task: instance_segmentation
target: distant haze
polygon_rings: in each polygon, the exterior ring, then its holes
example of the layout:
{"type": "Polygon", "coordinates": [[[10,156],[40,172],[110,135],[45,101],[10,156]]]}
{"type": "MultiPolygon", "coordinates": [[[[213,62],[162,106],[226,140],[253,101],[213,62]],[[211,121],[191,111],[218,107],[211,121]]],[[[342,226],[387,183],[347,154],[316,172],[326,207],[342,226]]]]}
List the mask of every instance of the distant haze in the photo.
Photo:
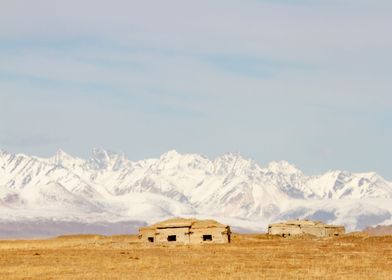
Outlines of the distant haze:
{"type": "Polygon", "coordinates": [[[146,1],[97,1],[1,0],[0,5],[0,149],[48,157],[61,147],[73,155],[88,157],[93,146],[126,153],[131,160],[155,157],[172,148],[182,153],[197,153],[213,157],[229,152],[238,152],[263,164],[276,160],[286,160],[300,166],[310,175],[336,169],[356,172],[373,171],[392,180],[391,160],[392,156],[392,70],[391,1],[349,0],[290,1],[286,0],[146,1]]]}

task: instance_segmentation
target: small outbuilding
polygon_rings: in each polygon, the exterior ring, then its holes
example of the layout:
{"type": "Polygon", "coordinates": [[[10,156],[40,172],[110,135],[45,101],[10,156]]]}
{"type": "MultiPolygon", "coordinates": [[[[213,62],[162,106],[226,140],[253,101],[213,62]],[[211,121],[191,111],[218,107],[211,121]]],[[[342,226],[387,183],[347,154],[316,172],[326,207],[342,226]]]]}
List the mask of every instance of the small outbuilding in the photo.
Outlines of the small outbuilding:
{"type": "Polygon", "coordinates": [[[268,234],[273,235],[279,235],[283,237],[287,237],[301,235],[306,235],[306,234],[315,236],[320,237],[326,237],[339,236],[345,234],[345,230],[344,226],[330,225],[323,223],[319,221],[301,220],[289,220],[289,221],[278,223],[268,225],[268,234]]]}
{"type": "Polygon", "coordinates": [[[214,243],[230,243],[230,238],[231,234],[230,227],[227,225],[221,224],[213,220],[203,220],[178,218],[163,221],[146,227],[141,227],[139,230],[139,238],[142,242],[151,243],[168,243],[191,244],[214,243]]]}

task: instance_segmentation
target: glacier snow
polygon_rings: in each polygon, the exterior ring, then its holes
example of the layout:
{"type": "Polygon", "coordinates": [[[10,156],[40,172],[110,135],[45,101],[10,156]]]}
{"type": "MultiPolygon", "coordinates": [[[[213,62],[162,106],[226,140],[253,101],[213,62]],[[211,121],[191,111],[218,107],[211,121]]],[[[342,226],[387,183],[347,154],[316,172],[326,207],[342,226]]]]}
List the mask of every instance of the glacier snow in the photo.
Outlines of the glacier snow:
{"type": "Polygon", "coordinates": [[[234,230],[264,232],[269,222],[287,219],[305,218],[321,220],[325,222],[345,225],[349,231],[360,230],[366,227],[386,223],[392,219],[392,184],[374,172],[364,173],[352,173],[345,171],[331,171],[315,176],[307,176],[300,170],[286,161],[273,162],[263,169],[255,161],[244,158],[238,154],[228,153],[211,160],[204,156],[196,154],[180,154],[173,150],[156,159],[148,159],[135,162],[131,161],[123,154],[117,154],[101,149],[94,149],[91,158],[87,160],[72,156],[60,150],[51,158],[43,158],[21,154],[13,154],[0,150],[0,236],[47,235],[74,233],[78,230],[82,233],[119,233],[134,232],[138,226],[174,216],[205,218],[213,218],[233,226],[234,230]]]}

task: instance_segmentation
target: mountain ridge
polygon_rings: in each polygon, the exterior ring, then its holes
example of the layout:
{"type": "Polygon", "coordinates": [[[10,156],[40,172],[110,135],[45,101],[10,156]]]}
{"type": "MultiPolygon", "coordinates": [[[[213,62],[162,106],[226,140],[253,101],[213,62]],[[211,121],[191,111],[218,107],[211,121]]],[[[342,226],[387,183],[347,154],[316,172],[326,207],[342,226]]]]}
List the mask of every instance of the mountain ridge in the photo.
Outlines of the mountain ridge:
{"type": "Polygon", "coordinates": [[[191,216],[209,217],[230,222],[239,228],[259,231],[264,230],[267,223],[290,218],[317,218],[327,222],[343,224],[350,230],[359,230],[366,227],[391,222],[392,208],[389,202],[392,197],[392,184],[374,172],[362,173],[335,170],[318,175],[307,176],[300,169],[286,161],[275,161],[262,168],[255,160],[245,158],[238,154],[230,153],[211,159],[199,154],[181,154],[173,149],[156,158],[134,161],[129,160],[123,153],[119,154],[102,149],[94,149],[91,158],[87,159],[72,156],[60,149],[51,157],[43,158],[21,154],[13,154],[0,150],[0,209],[3,215],[0,219],[3,223],[38,219],[72,220],[90,222],[136,221],[140,224],[154,222],[160,219],[176,216],[191,216]]]}

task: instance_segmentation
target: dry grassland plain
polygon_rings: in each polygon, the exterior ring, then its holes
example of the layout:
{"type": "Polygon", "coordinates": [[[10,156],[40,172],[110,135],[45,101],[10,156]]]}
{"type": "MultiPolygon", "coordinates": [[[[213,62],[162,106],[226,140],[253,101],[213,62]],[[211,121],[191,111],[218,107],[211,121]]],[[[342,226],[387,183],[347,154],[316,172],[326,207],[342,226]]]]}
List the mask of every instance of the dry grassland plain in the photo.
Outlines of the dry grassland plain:
{"type": "Polygon", "coordinates": [[[232,244],[218,245],[145,245],[138,243],[137,236],[115,236],[109,237],[88,235],[90,236],[67,236],[45,240],[34,240],[0,241],[0,279],[7,279],[392,279],[392,236],[370,237],[363,235],[355,235],[326,239],[303,238],[286,239],[264,235],[234,235],[232,244]]]}

